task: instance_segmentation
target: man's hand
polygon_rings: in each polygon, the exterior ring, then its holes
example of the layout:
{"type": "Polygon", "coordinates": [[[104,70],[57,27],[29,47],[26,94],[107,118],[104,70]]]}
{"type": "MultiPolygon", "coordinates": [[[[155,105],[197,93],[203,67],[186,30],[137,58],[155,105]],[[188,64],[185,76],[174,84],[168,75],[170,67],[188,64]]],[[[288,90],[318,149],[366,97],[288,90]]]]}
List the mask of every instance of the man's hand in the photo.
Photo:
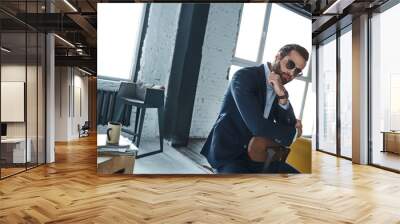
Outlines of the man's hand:
{"type": "Polygon", "coordinates": [[[273,72],[271,72],[268,79],[269,84],[271,84],[272,85],[275,92],[278,96],[282,96],[285,95],[285,89],[282,83],[281,77],[277,74],[273,72]]]}
{"type": "Polygon", "coordinates": [[[297,138],[301,136],[302,134],[302,125],[301,120],[299,120],[297,119],[295,127],[297,130],[297,138]]]}

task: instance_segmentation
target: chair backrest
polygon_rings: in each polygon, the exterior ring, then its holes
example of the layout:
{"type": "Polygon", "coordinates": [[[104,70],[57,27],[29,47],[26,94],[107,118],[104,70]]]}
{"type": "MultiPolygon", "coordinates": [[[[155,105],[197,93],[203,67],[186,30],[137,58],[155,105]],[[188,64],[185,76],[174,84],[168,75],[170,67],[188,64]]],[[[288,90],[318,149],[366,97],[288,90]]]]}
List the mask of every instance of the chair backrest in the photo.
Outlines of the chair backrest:
{"type": "Polygon", "coordinates": [[[136,83],[128,82],[121,82],[120,85],[119,90],[117,94],[117,97],[123,97],[132,98],[132,99],[136,98],[136,83]]]}
{"type": "Polygon", "coordinates": [[[164,103],[164,93],[165,89],[161,86],[154,86],[154,84],[148,84],[140,82],[136,83],[130,82],[121,82],[117,97],[122,98],[134,99],[135,100],[142,101],[144,106],[149,107],[163,107],[164,103]]]}
{"type": "Polygon", "coordinates": [[[136,86],[135,93],[136,94],[135,99],[141,100],[144,101],[146,96],[146,89],[151,86],[149,85],[147,85],[143,83],[135,83],[136,86]]]}
{"type": "Polygon", "coordinates": [[[83,124],[82,128],[86,128],[89,129],[90,127],[90,122],[89,121],[85,121],[84,126],[83,124]]]}
{"type": "Polygon", "coordinates": [[[117,97],[124,97],[132,99],[140,100],[144,101],[146,96],[146,92],[147,88],[151,87],[152,85],[141,83],[125,82],[121,82],[117,97]]]}

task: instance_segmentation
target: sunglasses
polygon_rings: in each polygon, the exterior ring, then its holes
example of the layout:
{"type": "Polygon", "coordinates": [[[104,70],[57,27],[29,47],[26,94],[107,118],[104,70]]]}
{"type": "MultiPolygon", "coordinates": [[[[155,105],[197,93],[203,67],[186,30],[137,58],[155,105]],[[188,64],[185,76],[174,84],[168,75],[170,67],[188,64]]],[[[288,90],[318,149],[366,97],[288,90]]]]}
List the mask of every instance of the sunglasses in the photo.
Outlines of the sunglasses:
{"type": "Polygon", "coordinates": [[[299,77],[303,75],[302,70],[296,67],[295,63],[291,60],[289,59],[287,63],[286,64],[286,68],[290,70],[293,70],[294,68],[294,73],[293,73],[295,77],[299,77]]]}

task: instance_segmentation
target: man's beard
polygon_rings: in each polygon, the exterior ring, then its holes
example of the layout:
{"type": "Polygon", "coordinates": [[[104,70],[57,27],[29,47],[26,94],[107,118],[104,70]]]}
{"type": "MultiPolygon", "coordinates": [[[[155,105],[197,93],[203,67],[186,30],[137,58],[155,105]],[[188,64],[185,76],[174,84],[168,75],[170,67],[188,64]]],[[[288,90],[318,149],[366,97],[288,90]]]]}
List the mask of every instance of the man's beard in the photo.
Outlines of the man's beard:
{"type": "Polygon", "coordinates": [[[272,65],[272,71],[277,74],[281,76],[282,75],[282,71],[281,70],[279,61],[275,61],[272,65]]]}
{"type": "Polygon", "coordinates": [[[286,84],[288,82],[287,80],[283,78],[282,73],[284,72],[282,72],[280,64],[280,60],[276,60],[271,66],[273,72],[277,74],[281,77],[282,83],[282,84],[286,84]]]}

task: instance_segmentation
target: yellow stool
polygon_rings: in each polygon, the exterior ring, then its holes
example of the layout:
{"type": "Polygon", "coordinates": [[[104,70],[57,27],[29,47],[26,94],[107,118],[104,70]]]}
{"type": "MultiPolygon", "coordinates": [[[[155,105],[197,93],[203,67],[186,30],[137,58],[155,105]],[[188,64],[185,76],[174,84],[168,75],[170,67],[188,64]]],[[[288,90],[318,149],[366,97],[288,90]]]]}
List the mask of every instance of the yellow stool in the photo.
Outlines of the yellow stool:
{"type": "Polygon", "coordinates": [[[311,173],[311,147],[311,139],[300,137],[302,138],[298,138],[290,148],[291,148],[290,152],[286,161],[288,163],[294,167],[302,173],[311,173]]]}

